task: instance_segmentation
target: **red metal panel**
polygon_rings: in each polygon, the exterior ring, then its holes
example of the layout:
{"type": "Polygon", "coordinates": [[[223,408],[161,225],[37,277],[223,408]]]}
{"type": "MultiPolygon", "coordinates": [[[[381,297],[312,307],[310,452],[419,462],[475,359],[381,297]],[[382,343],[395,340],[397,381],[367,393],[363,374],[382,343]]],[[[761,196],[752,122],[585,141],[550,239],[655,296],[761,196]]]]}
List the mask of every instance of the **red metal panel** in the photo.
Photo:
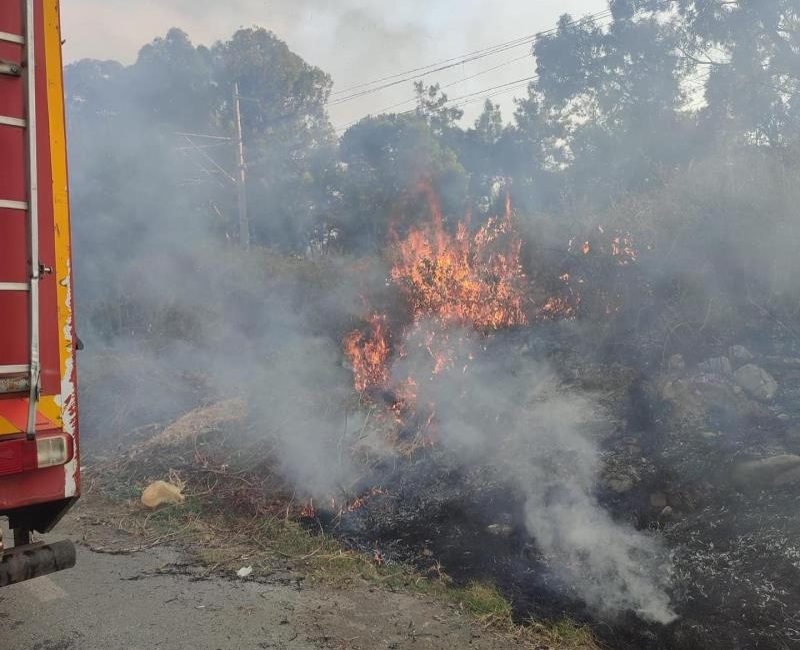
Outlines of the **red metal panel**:
{"type": "Polygon", "coordinates": [[[0,447],[0,476],[13,474],[22,472],[24,467],[22,448],[26,440],[20,439],[18,440],[4,442],[0,447]]]}
{"type": "MultiPolygon", "coordinates": [[[[24,106],[22,88],[19,77],[0,75],[0,115],[19,118],[23,118],[24,106]]],[[[4,42],[0,42],[0,60],[18,63],[22,62],[22,46],[15,44],[4,42]]]]}
{"type": "MultiPolygon", "coordinates": [[[[28,364],[29,360],[29,308],[27,294],[0,292],[0,365],[28,364]]],[[[19,210],[0,208],[0,282],[26,282],[29,274],[28,260],[27,213],[19,210]]],[[[25,131],[18,127],[0,125],[0,199],[27,201],[25,162],[25,131]]],[[[24,118],[24,88],[22,77],[0,75],[0,115],[18,118],[24,118]]],[[[2,1],[0,9],[0,31],[21,36],[24,32],[22,2],[2,1]]],[[[8,61],[21,63],[23,59],[23,46],[0,41],[0,59],[8,61]]]]}
{"type": "Polygon", "coordinates": [[[2,0],[2,5],[0,8],[0,31],[15,34],[22,35],[24,29],[23,24],[23,0],[2,0]]]}
{"type": "MultiPolygon", "coordinates": [[[[0,209],[0,281],[7,282],[28,282],[28,268],[26,251],[27,241],[27,230],[25,220],[25,213],[13,210],[6,210],[0,209]]],[[[3,316],[0,320],[0,331],[2,331],[3,321],[7,315],[4,311],[0,311],[3,316]]],[[[0,364],[4,363],[0,357],[0,364]]]]}
{"type": "MultiPolygon", "coordinates": [[[[68,255],[64,253],[68,239],[64,239],[68,222],[64,161],[60,69],[57,0],[35,0],[36,115],[38,172],[37,178],[39,255],[35,263],[62,270],[63,288],[71,284],[68,255]],[[57,256],[56,222],[60,225],[57,256]],[[51,152],[51,141],[54,137],[58,148],[51,152]],[[59,184],[54,193],[54,181],[59,184]]],[[[78,492],[77,428],[74,416],[76,397],[71,385],[75,381],[74,367],[68,355],[61,359],[62,334],[73,326],[66,306],[70,296],[62,297],[55,273],[48,273],[39,281],[40,303],[39,319],[40,325],[41,391],[44,397],[40,407],[53,418],[57,418],[58,409],[52,395],[61,395],[65,431],[73,436],[75,457],[68,465],[0,477],[0,511],[61,499],[78,492]],[[64,314],[59,315],[59,299],[65,307],[64,314]]],[[[25,292],[0,292],[0,364],[27,364],[29,360],[29,294],[25,292]]],[[[0,208],[0,282],[25,282],[30,271],[27,212],[0,208]]],[[[27,183],[26,130],[0,124],[0,199],[27,201],[27,183]]],[[[0,115],[24,119],[24,78],[0,76],[0,115]]],[[[0,31],[23,35],[22,0],[0,0],[0,31]]],[[[18,395],[11,398],[0,396],[0,416],[14,427],[24,429],[27,422],[27,401],[18,395]]],[[[22,62],[23,52],[19,45],[0,43],[0,58],[22,62]]],[[[57,431],[41,410],[37,410],[37,435],[57,431]]],[[[0,446],[19,439],[13,435],[0,439],[0,446]]]]}
{"type": "Polygon", "coordinates": [[[0,476],[0,512],[29,505],[64,499],[64,467],[57,466],[4,477],[0,476]]]}
{"type": "Polygon", "coordinates": [[[7,365],[27,364],[29,360],[29,353],[28,348],[29,342],[28,325],[29,321],[28,308],[28,294],[19,292],[0,292],[0,364],[7,365]]]}
{"type": "MultiPolygon", "coordinates": [[[[4,125],[0,125],[0,156],[2,156],[2,166],[0,166],[0,199],[26,201],[26,186],[25,163],[26,158],[25,133],[21,128],[4,125]]],[[[19,210],[16,215],[16,219],[25,219],[25,213],[19,210]]],[[[15,218],[13,214],[5,218],[15,218]]]]}
{"type": "MultiPolygon", "coordinates": [[[[28,400],[20,398],[10,398],[3,403],[3,418],[22,431],[26,429],[27,420],[28,400]]],[[[37,411],[36,418],[36,426],[37,430],[53,429],[54,423],[49,421],[42,413],[37,411]]]]}

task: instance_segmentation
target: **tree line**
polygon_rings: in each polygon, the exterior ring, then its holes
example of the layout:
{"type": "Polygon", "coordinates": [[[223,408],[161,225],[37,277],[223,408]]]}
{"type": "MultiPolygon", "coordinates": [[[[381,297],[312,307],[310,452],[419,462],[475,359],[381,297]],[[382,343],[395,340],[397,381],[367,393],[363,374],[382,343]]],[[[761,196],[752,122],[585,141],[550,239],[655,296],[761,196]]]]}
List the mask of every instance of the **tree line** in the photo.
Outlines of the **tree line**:
{"type": "MultiPolygon", "coordinates": [[[[696,209],[698,168],[708,188],[727,188],[695,215],[687,229],[699,236],[670,250],[671,259],[726,256],[709,238],[727,232],[730,246],[751,235],[756,211],[771,211],[756,239],[796,242],[785,182],[795,172],[800,134],[800,1],[790,0],[611,0],[609,20],[576,20],[563,15],[555,29],[535,41],[529,62],[534,78],[509,116],[488,98],[474,124],[463,124],[463,111],[437,86],[417,81],[415,110],[364,117],[338,137],[326,111],[333,79],[292,52],[279,37],[263,28],[244,29],[209,47],[196,45],[177,27],[143,47],[132,66],[112,61],[82,60],[67,66],[66,77],[76,248],[90,252],[78,270],[86,296],[102,290],[123,291],[124,282],[154,247],[178,258],[193,246],[236,240],[236,194],[227,175],[235,168],[233,86],[238,83],[248,172],[247,193],[253,243],[283,254],[307,255],[334,250],[346,254],[372,254],[384,247],[391,218],[417,213],[413,188],[423,179],[435,185],[448,216],[490,213],[507,190],[538,234],[558,231],[559,238],[601,220],[654,235],[668,236],[680,207],[656,223],[652,206],[641,223],[632,223],[635,203],[651,205],[655,198],[684,194],[696,209]],[[762,181],[772,186],[769,206],[759,207],[762,181]]],[[[671,263],[665,254],[654,266],[660,272],[671,263]]],[[[740,269],[754,265],[749,252],[740,269]]],[[[544,245],[529,254],[549,255],[544,245]]],[[[763,268],[764,282],[776,271],[763,268]]]]}

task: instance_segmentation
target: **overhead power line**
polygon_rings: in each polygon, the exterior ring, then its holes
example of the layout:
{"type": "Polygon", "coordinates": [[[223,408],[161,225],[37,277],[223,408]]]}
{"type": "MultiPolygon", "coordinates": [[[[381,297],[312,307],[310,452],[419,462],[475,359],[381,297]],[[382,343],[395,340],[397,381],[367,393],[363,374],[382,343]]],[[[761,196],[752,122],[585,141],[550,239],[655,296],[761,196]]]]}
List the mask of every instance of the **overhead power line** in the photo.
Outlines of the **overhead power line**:
{"type": "MultiPolygon", "coordinates": [[[[526,59],[530,56],[528,54],[511,59],[500,64],[480,71],[476,73],[440,86],[441,90],[460,84],[496,70],[523,59],[526,59]]],[[[376,113],[381,114],[409,103],[416,102],[418,97],[412,97],[383,108],[376,113]]]]}
{"type": "MultiPolygon", "coordinates": [[[[505,83],[489,87],[457,97],[447,100],[446,105],[453,108],[460,108],[464,106],[515,90],[526,87],[538,78],[536,74],[505,83]]],[[[343,132],[360,121],[360,119],[351,122],[335,129],[338,132],[343,132]]],[[[418,109],[414,108],[400,112],[399,115],[408,115],[413,113],[418,109]]]]}
{"type": "MultiPolygon", "coordinates": [[[[333,106],[353,100],[367,95],[439,72],[449,69],[533,43],[542,37],[556,32],[559,27],[546,30],[470,52],[459,56],[446,59],[430,64],[390,75],[368,82],[358,84],[334,93],[328,105],[333,106]]],[[[575,25],[590,21],[606,19],[612,15],[609,9],[571,21],[568,25],[575,25]]]]}
{"type": "MultiPolygon", "coordinates": [[[[447,104],[455,104],[460,101],[480,96],[479,99],[483,99],[486,95],[486,93],[500,89],[504,89],[510,86],[524,86],[537,79],[536,74],[509,82],[497,85],[450,99],[448,99],[447,104]]],[[[412,109],[403,113],[406,114],[414,112],[417,109],[412,109]]]]}

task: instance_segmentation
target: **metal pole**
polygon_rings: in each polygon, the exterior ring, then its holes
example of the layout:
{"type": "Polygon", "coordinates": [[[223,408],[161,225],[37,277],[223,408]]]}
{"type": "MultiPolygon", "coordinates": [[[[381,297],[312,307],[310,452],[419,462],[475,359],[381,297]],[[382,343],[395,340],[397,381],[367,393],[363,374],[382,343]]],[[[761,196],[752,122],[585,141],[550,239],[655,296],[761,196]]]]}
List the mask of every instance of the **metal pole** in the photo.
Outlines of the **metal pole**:
{"type": "Polygon", "coordinates": [[[239,238],[241,247],[245,249],[249,249],[250,239],[249,222],[247,206],[246,187],[246,167],[245,163],[240,106],[239,89],[238,82],[234,82],[234,106],[238,159],[236,183],[238,192],[239,238]]]}
{"type": "Polygon", "coordinates": [[[25,42],[27,133],[28,175],[28,200],[30,272],[30,386],[27,425],[27,434],[29,438],[35,437],[36,417],[36,408],[39,395],[40,366],[39,301],[39,285],[40,273],[39,250],[38,195],[36,88],[35,41],[35,20],[33,0],[27,0],[25,4],[25,17],[26,25],[25,42]]]}

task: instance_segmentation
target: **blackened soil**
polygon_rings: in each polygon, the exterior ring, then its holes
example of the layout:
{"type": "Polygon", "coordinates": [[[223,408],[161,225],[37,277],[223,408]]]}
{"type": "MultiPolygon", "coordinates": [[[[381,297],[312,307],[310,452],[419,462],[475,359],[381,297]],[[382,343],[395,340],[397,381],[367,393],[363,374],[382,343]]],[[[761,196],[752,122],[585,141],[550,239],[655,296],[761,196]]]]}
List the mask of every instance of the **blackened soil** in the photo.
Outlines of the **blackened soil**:
{"type": "Polygon", "coordinates": [[[517,621],[570,619],[590,624],[599,640],[615,650],[716,650],[747,649],[786,650],[800,647],[800,551],[800,497],[789,490],[768,496],[725,495],[725,507],[700,506],[692,514],[678,515],[666,524],[642,512],[632,516],[632,502],[645,509],[645,498],[608,499],[606,506],[620,517],[659,527],[674,556],[676,571],[672,600],[680,619],[668,626],[647,623],[629,612],[613,620],[596,618],[579,597],[541,557],[522,523],[520,498],[502,485],[489,470],[472,469],[469,473],[445,466],[432,454],[397,472],[384,495],[371,498],[365,507],[330,522],[331,530],[357,548],[379,549],[389,561],[406,561],[434,576],[443,572],[460,584],[479,579],[496,584],[513,603],[517,621]]]}

